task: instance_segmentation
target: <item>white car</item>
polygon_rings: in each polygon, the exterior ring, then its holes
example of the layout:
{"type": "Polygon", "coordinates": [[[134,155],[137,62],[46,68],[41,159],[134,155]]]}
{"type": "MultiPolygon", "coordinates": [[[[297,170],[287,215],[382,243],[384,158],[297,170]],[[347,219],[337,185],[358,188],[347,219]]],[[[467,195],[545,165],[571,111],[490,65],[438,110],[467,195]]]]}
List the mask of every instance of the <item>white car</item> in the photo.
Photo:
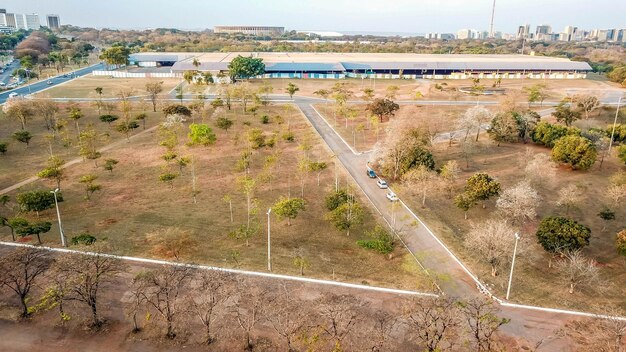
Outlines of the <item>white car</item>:
{"type": "Polygon", "coordinates": [[[11,98],[17,97],[19,94],[15,92],[11,92],[13,93],[10,93],[8,97],[11,98]]]}
{"type": "Polygon", "coordinates": [[[398,196],[393,192],[392,191],[388,191],[386,196],[390,201],[394,202],[399,200],[398,196]]]}
{"type": "Polygon", "coordinates": [[[387,182],[381,179],[378,179],[377,184],[380,189],[386,189],[388,188],[388,184],[386,183],[387,182]]]}

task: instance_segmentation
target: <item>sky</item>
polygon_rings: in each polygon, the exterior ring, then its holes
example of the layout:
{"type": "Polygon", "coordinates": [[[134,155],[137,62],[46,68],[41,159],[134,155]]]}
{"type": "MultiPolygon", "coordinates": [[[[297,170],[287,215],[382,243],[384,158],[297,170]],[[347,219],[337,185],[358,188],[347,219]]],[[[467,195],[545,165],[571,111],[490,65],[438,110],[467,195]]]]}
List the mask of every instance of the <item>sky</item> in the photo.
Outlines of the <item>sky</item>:
{"type": "MultiPolygon", "coordinates": [[[[493,0],[253,0],[65,0],[1,0],[0,7],[15,13],[38,13],[43,25],[45,21],[45,15],[51,13],[60,15],[61,23],[86,27],[107,28],[149,28],[160,27],[186,29],[198,29],[211,28],[216,25],[260,25],[281,26],[296,30],[321,30],[330,31],[419,33],[438,32],[455,33],[458,29],[467,28],[488,31],[493,0]]],[[[584,29],[603,28],[626,28],[626,0],[496,0],[495,30],[510,33],[516,32],[517,26],[529,23],[533,31],[537,24],[550,24],[555,32],[563,31],[564,26],[571,25],[584,29]]]]}

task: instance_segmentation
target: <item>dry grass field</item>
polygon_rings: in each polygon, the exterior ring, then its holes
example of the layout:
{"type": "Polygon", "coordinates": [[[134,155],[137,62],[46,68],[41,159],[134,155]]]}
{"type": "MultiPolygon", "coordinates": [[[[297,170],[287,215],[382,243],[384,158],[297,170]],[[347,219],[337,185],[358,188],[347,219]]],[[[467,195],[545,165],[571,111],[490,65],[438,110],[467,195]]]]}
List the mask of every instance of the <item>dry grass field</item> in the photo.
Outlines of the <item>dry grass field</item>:
{"type": "MultiPolygon", "coordinates": [[[[95,98],[100,96],[95,91],[95,87],[103,87],[102,98],[116,98],[121,90],[132,90],[135,95],[146,95],[145,85],[152,80],[145,79],[127,78],[116,78],[100,76],[94,76],[88,75],[76,79],[64,84],[56,86],[41,93],[53,98],[86,98],[88,97],[95,98]]],[[[156,78],[151,81],[163,81],[163,94],[167,94],[170,90],[174,89],[176,85],[180,83],[180,79],[168,78],[156,78]]]]}
{"type": "MultiPolygon", "coordinates": [[[[299,275],[299,267],[293,264],[297,255],[308,261],[304,271],[305,276],[376,285],[425,290],[431,286],[411,256],[400,246],[388,257],[359,247],[355,241],[366,238],[365,232],[383,221],[362,196],[358,196],[365,209],[364,222],[349,235],[337,230],[326,220],[325,196],[334,186],[335,176],[329,152],[301,113],[290,106],[268,106],[260,109],[257,115],[242,115],[239,106],[230,111],[218,110],[205,120],[217,134],[217,144],[207,147],[187,147],[187,126],[180,131],[176,155],[194,157],[197,193],[197,204],[192,201],[192,169],[189,165],[181,171],[178,166],[161,159],[166,149],[159,145],[160,135],[156,129],[118,145],[103,154],[102,159],[115,158],[120,161],[111,174],[89,161],[75,165],[66,170],[62,188],[65,200],[61,205],[64,228],[69,237],[88,231],[100,241],[108,241],[119,254],[153,257],[262,271],[266,270],[266,212],[280,197],[301,196],[303,180],[306,208],[290,225],[272,214],[272,255],[274,272],[299,275]],[[258,231],[248,243],[228,236],[232,231],[247,222],[246,199],[237,180],[246,173],[236,169],[236,164],[248,144],[246,132],[255,128],[261,129],[268,138],[274,134],[278,136],[276,146],[253,150],[249,175],[256,180],[251,223],[258,225],[258,231]],[[316,173],[299,174],[297,164],[303,153],[302,145],[307,145],[309,159],[329,162],[329,168],[321,173],[318,187],[316,173]],[[95,174],[102,189],[86,201],[84,186],[77,181],[84,174],[95,174]],[[270,155],[277,156],[270,183],[263,177],[265,160],[270,155]],[[235,122],[228,132],[217,128],[214,123],[217,116],[227,116],[235,122]],[[170,186],[159,180],[159,175],[167,171],[180,174],[170,186]],[[282,135],[289,130],[296,136],[294,143],[283,140],[282,135]],[[231,223],[229,205],[224,197],[232,198],[233,218],[231,223]],[[259,117],[266,114],[271,118],[269,124],[262,124],[259,117]]],[[[45,245],[58,245],[58,230],[56,226],[42,237],[45,245]]],[[[52,182],[42,180],[24,187],[21,191],[52,187],[52,182]]],[[[31,164],[42,167],[45,156],[44,145],[33,146],[42,156],[31,164]]],[[[54,210],[47,210],[40,215],[42,219],[54,221],[54,210]]],[[[351,183],[340,166],[339,177],[342,185],[351,183]]],[[[6,227],[2,232],[4,240],[10,240],[10,233],[6,227]]],[[[107,125],[99,123],[103,133],[107,125]]]]}

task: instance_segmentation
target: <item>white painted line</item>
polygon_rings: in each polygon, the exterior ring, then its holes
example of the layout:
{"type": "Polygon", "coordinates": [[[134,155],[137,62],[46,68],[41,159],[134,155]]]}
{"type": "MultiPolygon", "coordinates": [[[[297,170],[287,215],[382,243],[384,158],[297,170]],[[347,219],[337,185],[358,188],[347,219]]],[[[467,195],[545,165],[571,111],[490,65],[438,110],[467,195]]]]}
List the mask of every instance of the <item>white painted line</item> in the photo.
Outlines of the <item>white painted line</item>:
{"type": "Polygon", "coordinates": [[[607,319],[611,319],[623,321],[626,321],[626,317],[618,316],[613,316],[577,311],[560,309],[539,307],[535,306],[516,304],[505,302],[501,303],[502,306],[504,306],[532,310],[562,314],[582,316],[596,318],[607,319]]]}
{"type": "Polygon", "coordinates": [[[344,139],[333,127],[319,112],[314,106],[313,104],[309,104],[309,105],[320,117],[333,131],[342,141],[352,152],[355,155],[359,155],[359,153],[354,150],[344,139]]]}
{"type": "Polygon", "coordinates": [[[125,256],[121,256],[91,252],[86,252],[63,248],[58,248],[38,246],[20,243],[8,242],[0,242],[0,245],[38,249],[51,252],[66,253],[82,255],[101,256],[131,262],[174,266],[185,267],[202,270],[209,270],[226,272],[235,274],[293,281],[311,283],[323,285],[342,287],[381,292],[399,294],[432,297],[439,297],[436,294],[405,290],[381,287],[362,285],[335,281],[285,275],[241,270],[193,264],[180,263],[162,260],[125,256]]]}

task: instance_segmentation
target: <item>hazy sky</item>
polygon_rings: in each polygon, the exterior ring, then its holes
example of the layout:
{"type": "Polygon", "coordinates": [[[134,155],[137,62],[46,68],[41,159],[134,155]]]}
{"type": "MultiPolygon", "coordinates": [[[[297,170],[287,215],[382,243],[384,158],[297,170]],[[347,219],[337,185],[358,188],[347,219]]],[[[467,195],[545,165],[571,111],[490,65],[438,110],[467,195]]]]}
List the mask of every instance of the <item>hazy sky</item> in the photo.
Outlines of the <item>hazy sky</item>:
{"type": "MultiPolygon", "coordinates": [[[[43,24],[45,14],[52,13],[60,15],[62,24],[94,27],[131,28],[161,27],[191,29],[211,28],[215,25],[275,25],[298,30],[358,31],[423,33],[428,32],[455,32],[463,27],[486,31],[489,26],[492,0],[268,0],[65,0],[1,0],[0,6],[9,12],[24,13],[39,13],[43,24]]],[[[587,29],[598,28],[626,28],[626,0],[497,0],[496,9],[495,30],[514,33],[518,25],[530,22],[533,32],[536,25],[545,23],[552,25],[555,31],[562,31],[565,25],[572,25],[587,29]]]]}

